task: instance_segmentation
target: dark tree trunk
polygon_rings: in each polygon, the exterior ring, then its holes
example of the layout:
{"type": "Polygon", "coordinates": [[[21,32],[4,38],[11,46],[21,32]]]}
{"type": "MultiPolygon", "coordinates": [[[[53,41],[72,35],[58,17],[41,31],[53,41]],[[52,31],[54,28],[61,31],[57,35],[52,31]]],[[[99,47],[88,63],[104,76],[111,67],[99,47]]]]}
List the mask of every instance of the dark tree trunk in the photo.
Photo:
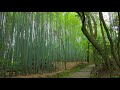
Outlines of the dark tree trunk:
{"type": "Polygon", "coordinates": [[[89,46],[90,48],[89,43],[88,41],[88,45],[87,56],[87,61],[89,64],[89,46]]]}
{"type": "Polygon", "coordinates": [[[116,51],[114,47],[115,46],[111,37],[109,31],[105,22],[103,18],[102,12],[99,12],[99,16],[102,23],[104,27],[107,34],[108,39],[110,43],[111,50],[111,54],[113,57],[115,61],[119,68],[120,68],[120,63],[119,63],[117,55],[115,53],[116,51]]]}
{"type": "MultiPolygon", "coordinates": [[[[95,39],[95,37],[90,35],[86,29],[85,18],[84,12],[82,12],[82,16],[81,17],[81,13],[77,12],[80,17],[82,21],[82,29],[81,27],[82,31],[87,38],[95,48],[102,57],[106,63],[108,59],[109,60],[110,60],[108,56],[109,55],[106,55],[103,48],[99,45],[95,39]]],[[[108,64],[107,63],[107,67],[109,71],[111,77],[111,74],[110,69],[108,64]]]]}
{"type": "Polygon", "coordinates": [[[119,25],[118,38],[117,49],[118,47],[118,58],[120,62],[120,13],[118,12],[119,25]]]}

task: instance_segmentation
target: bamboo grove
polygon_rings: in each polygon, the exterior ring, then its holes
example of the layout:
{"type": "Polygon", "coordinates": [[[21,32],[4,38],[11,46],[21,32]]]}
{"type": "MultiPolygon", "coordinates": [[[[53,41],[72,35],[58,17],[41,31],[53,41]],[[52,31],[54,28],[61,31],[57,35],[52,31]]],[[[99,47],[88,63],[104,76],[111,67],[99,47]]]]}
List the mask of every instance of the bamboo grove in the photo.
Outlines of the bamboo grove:
{"type": "Polygon", "coordinates": [[[62,62],[63,63],[65,67],[63,68],[67,69],[66,66],[67,62],[75,61],[79,61],[79,62],[88,60],[87,59],[87,49],[85,49],[89,46],[87,44],[88,42],[86,38],[80,29],[82,25],[79,20],[76,13],[72,12],[0,12],[0,77],[10,77],[14,76],[19,75],[38,74],[37,73],[41,74],[47,72],[51,72],[56,70],[56,63],[62,62]]]}
{"type": "Polygon", "coordinates": [[[108,13],[108,17],[106,20],[104,13],[105,12],[0,12],[0,77],[13,77],[19,75],[40,74],[49,72],[53,72],[57,70],[57,63],[61,63],[64,65],[64,69],[67,69],[67,63],[70,62],[90,62],[95,63],[96,67],[101,67],[105,70],[107,69],[110,75],[110,77],[113,75],[114,71],[118,70],[120,67],[120,16],[119,12],[106,12],[108,13]]]}

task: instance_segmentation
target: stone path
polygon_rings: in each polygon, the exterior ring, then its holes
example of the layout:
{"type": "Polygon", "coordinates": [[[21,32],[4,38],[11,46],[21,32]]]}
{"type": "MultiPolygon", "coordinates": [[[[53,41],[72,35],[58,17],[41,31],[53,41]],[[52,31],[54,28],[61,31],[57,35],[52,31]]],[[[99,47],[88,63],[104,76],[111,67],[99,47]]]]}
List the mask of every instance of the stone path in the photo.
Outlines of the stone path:
{"type": "Polygon", "coordinates": [[[74,73],[67,78],[90,78],[90,75],[92,68],[96,65],[92,64],[94,65],[90,65],[82,69],[78,72],[74,73]]]}

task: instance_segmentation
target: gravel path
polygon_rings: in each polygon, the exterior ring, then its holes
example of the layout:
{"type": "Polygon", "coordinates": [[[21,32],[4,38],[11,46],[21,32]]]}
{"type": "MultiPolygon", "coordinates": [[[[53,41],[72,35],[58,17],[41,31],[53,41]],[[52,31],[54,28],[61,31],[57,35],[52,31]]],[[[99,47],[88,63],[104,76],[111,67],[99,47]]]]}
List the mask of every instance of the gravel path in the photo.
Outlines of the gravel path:
{"type": "Polygon", "coordinates": [[[74,73],[67,78],[90,78],[90,75],[92,68],[96,65],[92,64],[94,65],[90,65],[82,69],[78,72],[74,73]]]}

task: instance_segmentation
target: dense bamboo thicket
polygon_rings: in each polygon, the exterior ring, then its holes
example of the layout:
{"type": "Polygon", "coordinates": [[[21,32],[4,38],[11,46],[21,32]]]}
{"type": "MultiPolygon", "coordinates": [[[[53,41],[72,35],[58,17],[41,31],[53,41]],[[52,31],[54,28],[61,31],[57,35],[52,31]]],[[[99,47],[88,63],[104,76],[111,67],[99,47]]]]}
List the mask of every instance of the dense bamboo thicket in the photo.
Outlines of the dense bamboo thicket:
{"type": "Polygon", "coordinates": [[[81,24],[78,18],[77,16],[76,18],[76,13],[70,12],[72,13],[60,12],[0,12],[0,76],[3,77],[10,77],[16,75],[23,75],[39,73],[50,72],[55,70],[56,68],[56,62],[62,62],[65,66],[65,70],[67,62],[74,61],[79,61],[79,62],[88,60],[87,59],[87,48],[87,40],[80,30],[81,26],[80,27],[81,24]]]}

